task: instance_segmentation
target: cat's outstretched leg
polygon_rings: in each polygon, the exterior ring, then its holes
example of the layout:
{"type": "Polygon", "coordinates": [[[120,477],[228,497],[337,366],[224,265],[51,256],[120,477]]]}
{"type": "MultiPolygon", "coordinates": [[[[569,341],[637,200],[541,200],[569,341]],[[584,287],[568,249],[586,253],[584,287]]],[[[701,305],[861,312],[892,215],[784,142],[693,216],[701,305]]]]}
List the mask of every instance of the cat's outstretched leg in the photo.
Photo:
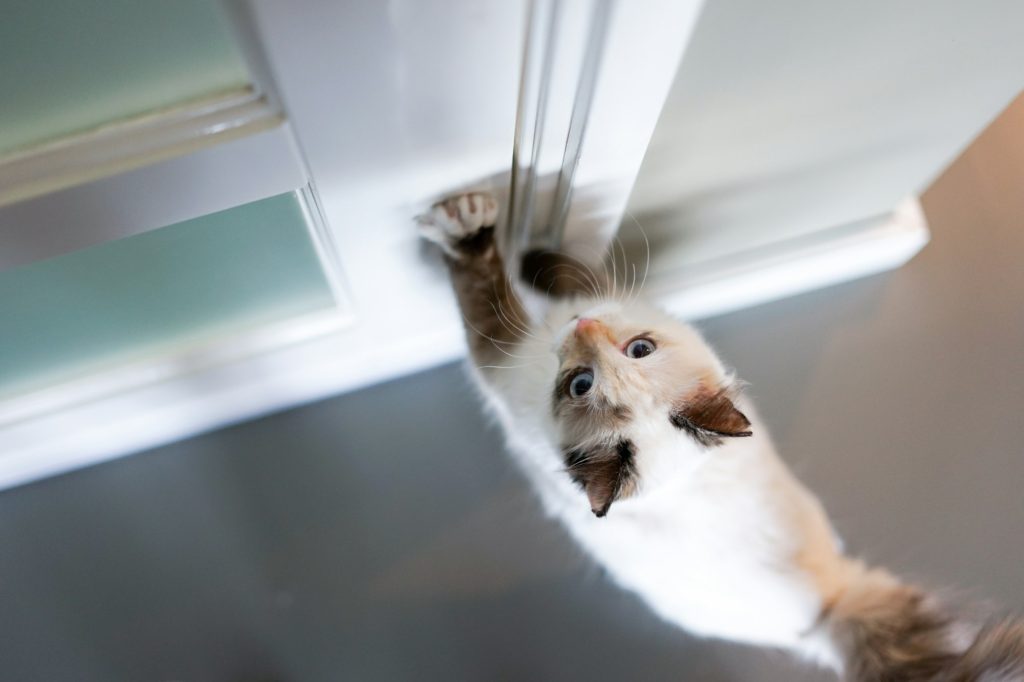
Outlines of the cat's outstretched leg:
{"type": "Polygon", "coordinates": [[[433,206],[428,214],[417,218],[422,237],[438,244],[444,250],[452,282],[464,320],[469,348],[474,361],[481,368],[509,365],[509,357],[515,357],[515,349],[527,334],[530,322],[505,269],[502,257],[495,242],[495,225],[499,207],[491,194],[471,193],[448,199],[433,206]]]}

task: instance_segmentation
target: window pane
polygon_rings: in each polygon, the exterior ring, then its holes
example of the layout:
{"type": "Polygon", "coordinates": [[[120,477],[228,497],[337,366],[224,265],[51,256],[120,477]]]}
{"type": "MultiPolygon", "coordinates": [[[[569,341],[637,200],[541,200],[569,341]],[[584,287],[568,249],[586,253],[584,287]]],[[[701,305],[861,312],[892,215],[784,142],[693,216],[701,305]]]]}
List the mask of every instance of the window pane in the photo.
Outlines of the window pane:
{"type": "Polygon", "coordinates": [[[247,87],[250,79],[219,4],[213,0],[175,0],[171,2],[140,2],[136,0],[103,0],[98,2],[75,0],[9,0],[3,4],[0,39],[0,154],[122,119],[207,96],[247,87]]]}
{"type": "Polygon", "coordinates": [[[241,331],[301,314],[330,308],[335,304],[310,237],[298,194],[288,193],[0,273],[0,396],[58,381],[126,360],[172,350],[224,334],[241,331]]]}

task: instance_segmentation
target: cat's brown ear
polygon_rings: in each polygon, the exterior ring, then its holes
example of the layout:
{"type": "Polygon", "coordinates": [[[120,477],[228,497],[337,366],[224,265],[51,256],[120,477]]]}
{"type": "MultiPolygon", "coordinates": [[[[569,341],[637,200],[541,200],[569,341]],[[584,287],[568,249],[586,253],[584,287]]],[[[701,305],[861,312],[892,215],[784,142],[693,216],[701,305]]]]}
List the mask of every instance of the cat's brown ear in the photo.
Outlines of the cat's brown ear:
{"type": "Polygon", "coordinates": [[[735,407],[726,389],[715,391],[703,389],[681,401],[669,416],[671,423],[678,428],[685,431],[701,444],[707,447],[721,445],[723,437],[749,437],[753,433],[749,430],[750,422],[744,414],[735,407]]]}
{"type": "Polygon", "coordinates": [[[633,443],[625,439],[617,443],[586,448],[569,449],[565,454],[568,471],[573,480],[582,487],[587,496],[593,513],[599,517],[605,517],[613,501],[631,492],[635,478],[635,455],[633,443]]]}

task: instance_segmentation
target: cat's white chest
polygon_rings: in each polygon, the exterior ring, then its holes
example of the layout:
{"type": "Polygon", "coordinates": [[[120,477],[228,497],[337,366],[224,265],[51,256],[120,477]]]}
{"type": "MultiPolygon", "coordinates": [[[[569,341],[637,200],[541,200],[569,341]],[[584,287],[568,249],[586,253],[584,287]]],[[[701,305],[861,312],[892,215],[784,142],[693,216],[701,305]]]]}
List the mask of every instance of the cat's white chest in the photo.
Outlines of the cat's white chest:
{"type": "MultiPolygon", "coordinates": [[[[779,538],[788,537],[788,524],[799,522],[799,510],[773,506],[773,501],[764,499],[764,481],[748,480],[732,466],[716,470],[713,463],[694,475],[681,475],[650,494],[616,503],[605,518],[596,518],[578,502],[558,505],[567,528],[620,585],[635,592],[660,616],[699,635],[714,636],[767,645],[791,646],[812,626],[822,607],[809,576],[793,570],[792,548],[779,538]],[[736,546],[747,548],[737,553],[736,546]]],[[[776,483],[784,487],[788,482],[782,479],[776,483]]]]}
{"type": "MultiPolygon", "coordinates": [[[[579,544],[591,554],[617,584],[637,594],[659,616],[696,634],[770,646],[793,647],[814,625],[822,610],[820,593],[799,554],[834,554],[831,530],[819,506],[782,465],[752,412],[754,438],[733,438],[715,448],[705,449],[669,421],[668,406],[635,399],[629,402],[633,417],[621,436],[633,444],[635,473],[642,489],[634,496],[616,500],[602,519],[594,516],[586,495],[567,472],[564,445],[552,417],[551,382],[558,366],[552,361],[537,360],[515,372],[499,373],[492,381],[493,411],[504,425],[511,446],[550,514],[559,518],[579,544]]],[[[541,353],[527,348],[522,354],[541,353]]]]}

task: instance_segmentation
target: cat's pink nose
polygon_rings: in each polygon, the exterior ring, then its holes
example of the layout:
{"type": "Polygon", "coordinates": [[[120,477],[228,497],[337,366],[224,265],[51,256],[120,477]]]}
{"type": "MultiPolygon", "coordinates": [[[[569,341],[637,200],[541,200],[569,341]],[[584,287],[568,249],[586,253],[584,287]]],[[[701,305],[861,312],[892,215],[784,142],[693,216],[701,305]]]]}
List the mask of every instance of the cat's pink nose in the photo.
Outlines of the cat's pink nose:
{"type": "Polygon", "coordinates": [[[595,319],[583,317],[577,320],[574,334],[577,340],[591,346],[595,345],[600,341],[606,339],[610,342],[615,343],[607,327],[601,322],[595,319]]]}

